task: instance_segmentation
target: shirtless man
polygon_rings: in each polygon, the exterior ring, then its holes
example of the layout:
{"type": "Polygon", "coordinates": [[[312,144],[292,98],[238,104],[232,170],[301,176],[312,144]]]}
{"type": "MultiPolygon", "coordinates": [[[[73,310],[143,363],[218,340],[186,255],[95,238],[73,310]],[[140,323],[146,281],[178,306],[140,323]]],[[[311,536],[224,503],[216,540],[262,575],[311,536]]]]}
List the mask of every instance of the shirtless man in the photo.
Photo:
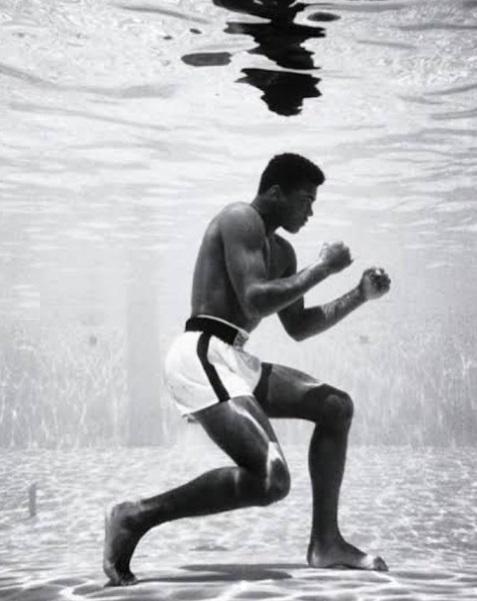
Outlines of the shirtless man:
{"type": "Polygon", "coordinates": [[[208,226],[200,248],[193,278],[191,318],[186,322],[186,331],[175,340],[166,358],[166,381],[182,415],[192,415],[214,441],[237,465],[212,470],[184,485],[151,498],[117,504],[107,512],[103,568],[112,585],[129,585],[137,581],[130,569],[130,559],[139,540],[149,529],[168,521],[252,506],[264,506],[284,498],[290,489],[289,470],[269,418],[300,418],[316,423],[309,449],[309,462],[313,499],[313,520],[307,555],[308,565],[317,568],[345,567],[357,569],[388,570],[383,559],[365,553],[345,541],[339,530],[337,512],[353,406],[349,395],[306,374],[283,365],[264,363],[243,350],[246,339],[264,317],[276,313],[288,334],[297,341],[313,336],[332,326],[368,300],[382,296],[390,289],[390,279],[383,269],[367,268],[356,286],[345,295],[327,304],[305,308],[303,296],[318,283],[349,266],[352,261],[349,250],[342,242],[324,245],[316,262],[297,272],[296,255],[291,244],[275,232],[280,227],[293,234],[298,232],[312,215],[318,186],[325,180],[318,166],[298,155],[287,153],[272,158],[262,175],[257,196],[251,203],[233,203],[221,210],[208,226]]]}

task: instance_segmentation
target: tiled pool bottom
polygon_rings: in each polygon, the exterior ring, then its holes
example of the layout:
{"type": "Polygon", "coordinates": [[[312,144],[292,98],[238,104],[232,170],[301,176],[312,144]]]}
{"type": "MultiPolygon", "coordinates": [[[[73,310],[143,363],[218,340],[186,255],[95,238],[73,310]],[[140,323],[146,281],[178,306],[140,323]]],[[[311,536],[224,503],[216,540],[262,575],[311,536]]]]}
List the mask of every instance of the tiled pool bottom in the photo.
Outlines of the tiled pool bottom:
{"type": "Polygon", "coordinates": [[[306,445],[284,447],[293,476],[292,493],[283,501],[270,507],[247,509],[206,518],[190,519],[161,526],[148,534],[138,547],[132,566],[141,583],[126,589],[104,588],[105,578],[101,570],[103,507],[112,501],[150,495],[179,484],[214,466],[228,464],[227,458],[195,432],[181,444],[169,449],[154,447],[135,449],[56,451],[3,451],[0,455],[1,476],[0,501],[0,599],[50,601],[57,599],[170,599],[175,600],[224,599],[338,599],[342,601],[377,600],[439,600],[476,599],[477,584],[477,485],[472,476],[477,454],[476,448],[449,449],[441,448],[350,447],[340,510],[342,531],[351,542],[367,551],[382,554],[391,569],[389,573],[309,569],[304,562],[311,516],[309,479],[306,469],[306,445]],[[37,517],[28,517],[27,488],[33,481],[38,484],[37,517]]]}

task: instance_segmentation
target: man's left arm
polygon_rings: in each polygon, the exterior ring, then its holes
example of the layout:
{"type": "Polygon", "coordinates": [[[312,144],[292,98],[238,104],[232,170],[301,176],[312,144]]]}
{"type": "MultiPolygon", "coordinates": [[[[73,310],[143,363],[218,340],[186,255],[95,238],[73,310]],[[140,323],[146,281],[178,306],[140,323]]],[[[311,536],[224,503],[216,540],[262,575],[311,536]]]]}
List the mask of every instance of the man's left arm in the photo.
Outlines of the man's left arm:
{"type": "Polygon", "coordinates": [[[279,312],[279,317],[285,329],[295,340],[300,341],[317,334],[333,326],[357,308],[369,300],[378,298],[389,291],[391,280],[384,270],[379,268],[369,268],[363,274],[361,280],[357,286],[342,296],[330,302],[317,306],[305,308],[303,298],[279,312]]]}

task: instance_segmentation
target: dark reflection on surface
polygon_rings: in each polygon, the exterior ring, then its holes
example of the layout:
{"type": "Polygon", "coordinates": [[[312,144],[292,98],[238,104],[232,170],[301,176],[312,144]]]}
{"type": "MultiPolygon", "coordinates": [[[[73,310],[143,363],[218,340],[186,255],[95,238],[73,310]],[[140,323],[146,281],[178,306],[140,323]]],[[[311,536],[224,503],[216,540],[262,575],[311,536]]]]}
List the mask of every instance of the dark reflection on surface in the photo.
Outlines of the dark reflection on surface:
{"type": "Polygon", "coordinates": [[[320,80],[309,75],[300,73],[268,70],[260,69],[246,68],[241,71],[246,75],[237,81],[247,83],[263,91],[261,98],[265,101],[271,111],[280,115],[289,116],[299,114],[302,107],[302,103],[305,98],[319,97],[321,94],[317,88],[316,85],[320,80]]]}
{"type": "Polygon", "coordinates": [[[340,17],[331,13],[323,12],[317,12],[308,16],[309,21],[324,22],[329,22],[334,21],[340,19],[340,17]]]}
{"type": "Polygon", "coordinates": [[[182,60],[187,64],[194,66],[219,66],[226,65],[230,63],[231,57],[230,53],[226,52],[212,52],[208,53],[202,52],[204,53],[193,53],[186,55],[182,56],[182,60]]]}
{"type": "MultiPolygon", "coordinates": [[[[282,69],[268,69],[246,68],[241,71],[245,76],[237,81],[252,85],[263,92],[262,98],[272,112],[289,116],[298,114],[301,110],[304,98],[320,97],[320,93],[316,86],[320,80],[306,73],[296,73],[295,71],[318,69],[313,60],[313,53],[302,45],[309,39],[325,37],[325,29],[320,26],[312,26],[295,23],[295,17],[306,8],[306,4],[289,0],[212,0],[215,5],[234,12],[268,20],[256,23],[250,22],[228,21],[225,33],[251,36],[257,45],[247,52],[263,56],[282,69]]],[[[327,12],[318,12],[311,15],[310,19],[316,22],[328,22],[338,19],[338,16],[327,12]]],[[[189,55],[182,60],[195,66],[194,55],[189,55]]],[[[201,65],[207,64],[204,58],[207,53],[201,53],[201,65]]],[[[219,64],[212,61],[208,64],[219,64]]]]}
{"type": "Polygon", "coordinates": [[[303,11],[306,5],[299,2],[295,4],[295,0],[213,0],[213,4],[235,12],[257,16],[262,18],[289,19],[293,20],[297,13],[303,11]]]}
{"type": "Polygon", "coordinates": [[[244,34],[252,36],[257,43],[257,47],[249,51],[251,53],[264,55],[279,66],[296,69],[310,69],[314,68],[311,52],[305,49],[302,45],[307,39],[325,37],[325,28],[301,25],[294,22],[296,15],[304,9],[306,5],[302,3],[292,5],[294,0],[280,0],[276,1],[266,0],[259,1],[223,0],[213,0],[215,4],[235,12],[245,13],[270,20],[265,23],[229,22],[225,32],[233,34],[244,34]]]}
{"type": "Polygon", "coordinates": [[[229,22],[225,32],[233,34],[244,34],[252,36],[259,45],[248,52],[263,55],[279,66],[290,69],[305,70],[315,68],[312,53],[303,47],[302,43],[310,38],[325,37],[324,28],[299,25],[292,22],[273,21],[269,23],[251,23],[229,22]]]}
{"type": "MultiPolygon", "coordinates": [[[[229,22],[225,31],[231,34],[241,34],[250,35],[258,45],[248,52],[264,56],[281,68],[298,71],[315,69],[312,52],[303,47],[303,43],[310,38],[320,38],[326,36],[324,27],[301,25],[294,22],[295,16],[307,6],[301,3],[293,4],[293,0],[250,2],[243,2],[235,0],[213,0],[217,4],[237,12],[246,12],[251,15],[266,18],[269,22],[256,23],[238,22],[229,22]]],[[[246,75],[238,81],[250,84],[263,92],[262,98],[272,112],[285,116],[297,115],[301,110],[303,99],[321,96],[316,86],[319,80],[311,75],[289,71],[246,68],[241,71],[246,75]]]]}

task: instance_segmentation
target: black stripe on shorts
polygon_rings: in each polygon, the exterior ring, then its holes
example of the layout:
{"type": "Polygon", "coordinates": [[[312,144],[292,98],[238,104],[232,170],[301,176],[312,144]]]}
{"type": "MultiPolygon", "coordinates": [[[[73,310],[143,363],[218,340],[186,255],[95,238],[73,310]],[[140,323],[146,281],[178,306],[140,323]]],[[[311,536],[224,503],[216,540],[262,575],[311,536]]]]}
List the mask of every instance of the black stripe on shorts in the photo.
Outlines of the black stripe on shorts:
{"type": "Polygon", "coordinates": [[[203,332],[198,339],[197,348],[197,352],[202,365],[209,381],[219,401],[222,402],[229,400],[230,396],[222,382],[214,366],[208,361],[207,354],[211,335],[203,332]]]}
{"type": "Polygon", "coordinates": [[[254,395],[259,402],[262,403],[266,402],[268,399],[269,382],[270,374],[272,370],[273,366],[271,363],[263,362],[261,363],[262,369],[260,378],[253,392],[254,395]]]}

